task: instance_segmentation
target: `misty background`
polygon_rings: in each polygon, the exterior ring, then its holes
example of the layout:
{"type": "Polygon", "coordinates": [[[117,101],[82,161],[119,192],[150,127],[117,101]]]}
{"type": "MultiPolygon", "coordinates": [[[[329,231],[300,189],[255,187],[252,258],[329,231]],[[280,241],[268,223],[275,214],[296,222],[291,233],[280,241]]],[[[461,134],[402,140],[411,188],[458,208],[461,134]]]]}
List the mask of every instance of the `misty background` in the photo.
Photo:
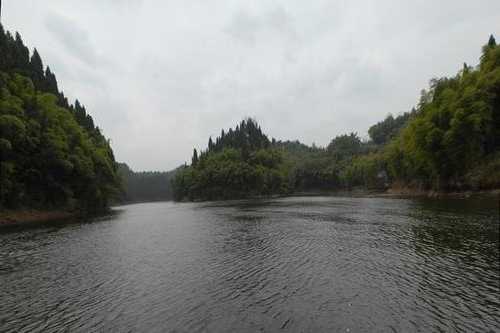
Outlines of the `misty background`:
{"type": "Polygon", "coordinates": [[[6,29],[20,32],[26,44],[35,46],[55,74],[66,96],[79,99],[111,142],[117,160],[127,162],[134,170],[170,170],[190,159],[193,147],[204,150],[209,136],[217,136],[222,128],[232,127],[245,116],[255,117],[267,134],[278,139],[297,139],[307,144],[327,145],[334,136],[353,131],[365,138],[368,127],[381,120],[389,113],[397,114],[410,110],[418,101],[420,92],[432,77],[454,75],[464,62],[476,66],[482,45],[490,34],[500,35],[500,1],[441,1],[439,8],[434,1],[415,1],[410,3],[395,1],[262,1],[248,3],[240,1],[148,1],[130,0],[88,1],[46,0],[2,0],[2,23],[6,29]]]}

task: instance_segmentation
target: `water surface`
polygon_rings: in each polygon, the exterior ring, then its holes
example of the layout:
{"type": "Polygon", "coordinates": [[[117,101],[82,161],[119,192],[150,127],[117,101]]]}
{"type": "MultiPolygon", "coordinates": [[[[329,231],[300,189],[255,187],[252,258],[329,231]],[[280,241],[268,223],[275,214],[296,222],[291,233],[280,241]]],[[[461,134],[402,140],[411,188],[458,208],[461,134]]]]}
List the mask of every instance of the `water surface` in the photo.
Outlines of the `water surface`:
{"type": "Polygon", "coordinates": [[[499,232],[498,208],[496,200],[408,200],[377,198],[294,197],[272,200],[199,203],[153,203],[122,206],[115,215],[93,221],[0,229],[0,332],[62,331],[179,332],[287,331],[292,332],[359,332],[500,331],[499,232]]]}

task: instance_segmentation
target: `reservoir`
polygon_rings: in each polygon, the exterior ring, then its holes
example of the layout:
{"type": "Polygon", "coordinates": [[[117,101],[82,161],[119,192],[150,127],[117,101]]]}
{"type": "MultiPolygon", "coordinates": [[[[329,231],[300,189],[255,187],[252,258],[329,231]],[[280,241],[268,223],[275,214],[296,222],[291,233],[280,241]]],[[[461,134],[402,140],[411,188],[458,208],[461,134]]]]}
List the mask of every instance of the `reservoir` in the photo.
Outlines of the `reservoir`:
{"type": "Polygon", "coordinates": [[[0,332],[90,332],[94,331],[127,332],[427,332],[435,331],[482,332],[500,332],[499,231],[498,202],[495,198],[459,199],[408,199],[329,197],[312,196],[240,201],[191,203],[157,202],[116,207],[112,215],[84,221],[56,222],[33,226],[4,227],[0,229],[0,332]]]}

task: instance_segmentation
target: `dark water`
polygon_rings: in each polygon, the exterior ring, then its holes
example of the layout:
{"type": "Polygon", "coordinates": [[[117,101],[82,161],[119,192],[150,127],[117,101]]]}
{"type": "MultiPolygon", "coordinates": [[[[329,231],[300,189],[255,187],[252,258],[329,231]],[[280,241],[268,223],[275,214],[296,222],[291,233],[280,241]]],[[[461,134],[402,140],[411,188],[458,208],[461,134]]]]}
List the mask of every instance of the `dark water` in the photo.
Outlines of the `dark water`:
{"type": "Polygon", "coordinates": [[[300,197],[272,200],[220,203],[151,203],[119,207],[118,215],[86,223],[50,224],[35,228],[0,229],[0,332],[60,331],[163,332],[169,331],[184,332],[282,331],[297,332],[361,332],[500,331],[499,232],[498,206],[495,200],[416,201],[375,198],[300,197]]]}

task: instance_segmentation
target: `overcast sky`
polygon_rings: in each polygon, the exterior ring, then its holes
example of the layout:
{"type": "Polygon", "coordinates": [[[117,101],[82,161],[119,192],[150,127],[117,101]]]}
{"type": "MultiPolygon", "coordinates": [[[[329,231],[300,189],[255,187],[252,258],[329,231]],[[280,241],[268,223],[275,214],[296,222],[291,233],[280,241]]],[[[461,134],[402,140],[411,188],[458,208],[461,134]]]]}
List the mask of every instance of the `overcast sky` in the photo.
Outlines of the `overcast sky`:
{"type": "Polygon", "coordinates": [[[169,170],[189,160],[193,147],[205,149],[209,135],[214,136],[247,116],[255,117],[269,136],[279,139],[297,139],[308,144],[326,145],[334,136],[353,131],[365,138],[369,126],[382,119],[389,113],[398,114],[411,109],[432,77],[455,74],[463,63],[477,64],[481,46],[492,33],[500,37],[500,0],[360,1],[273,0],[259,1],[61,0],[3,0],[2,22],[8,30],[20,32],[26,44],[39,50],[45,63],[56,73],[60,87],[70,99],[79,98],[110,140],[117,160],[126,162],[135,170],[169,170]]]}

